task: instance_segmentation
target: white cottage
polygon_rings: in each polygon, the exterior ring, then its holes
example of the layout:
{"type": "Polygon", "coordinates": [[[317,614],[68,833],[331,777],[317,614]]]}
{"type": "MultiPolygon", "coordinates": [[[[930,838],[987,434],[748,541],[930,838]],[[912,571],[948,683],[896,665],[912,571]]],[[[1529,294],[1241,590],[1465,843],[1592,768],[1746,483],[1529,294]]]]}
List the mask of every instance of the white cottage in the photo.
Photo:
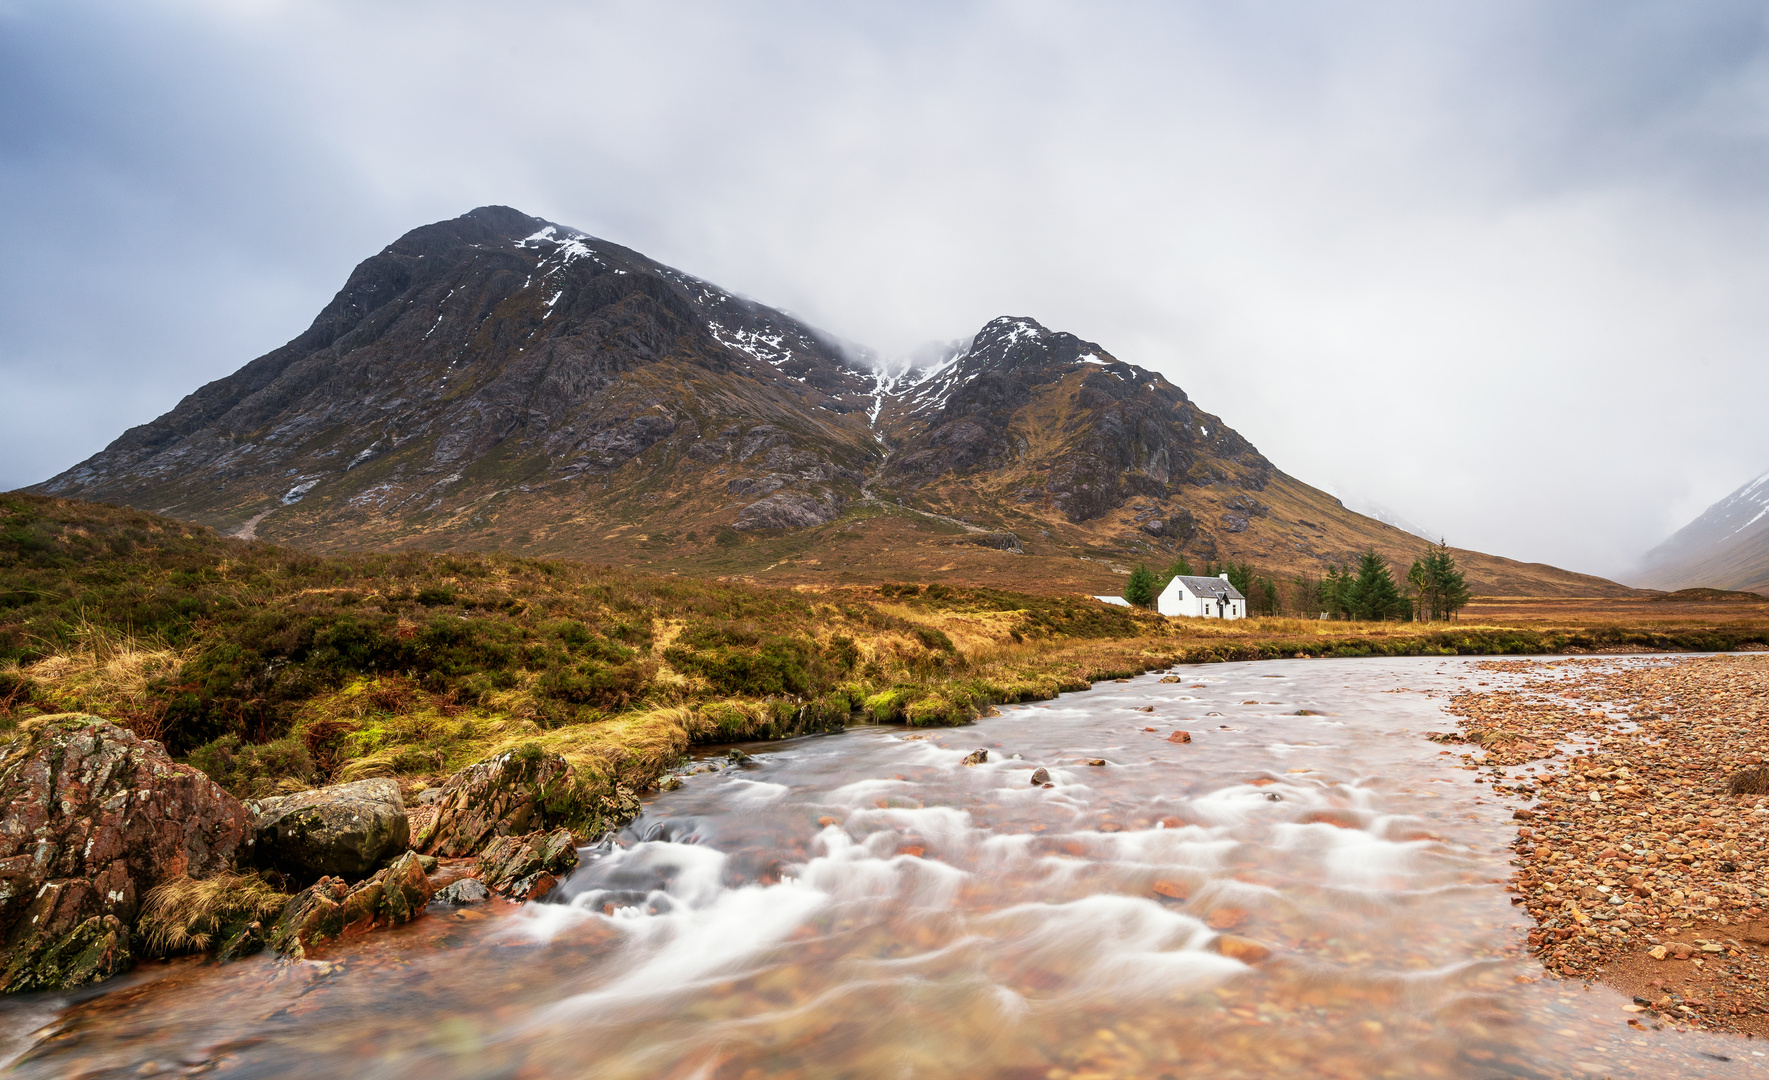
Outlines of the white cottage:
{"type": "Polygon", "coordinates": [[[1246,599],[1229,581],[1227,573],[1217,577],[1175,576],[1157,598],[1157,609],[1162,615],[1233,619],[1246,617],[1246,599]]]}

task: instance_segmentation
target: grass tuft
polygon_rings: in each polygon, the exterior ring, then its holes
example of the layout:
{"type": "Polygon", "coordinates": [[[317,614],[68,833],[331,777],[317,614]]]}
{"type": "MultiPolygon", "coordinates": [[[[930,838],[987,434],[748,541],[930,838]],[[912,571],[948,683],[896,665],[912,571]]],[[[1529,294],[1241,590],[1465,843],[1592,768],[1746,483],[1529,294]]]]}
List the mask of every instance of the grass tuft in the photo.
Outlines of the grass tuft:
{"type": "Polygon", "coordinates": [[[208,950],[229,928],[254,921],[267,922],[280,912],[291,896],[266,883],[256,872],[242,874],[223,872],[198,880],[182,874],[157,885],[147,893],[137,927],[149,955],[168,956],[208,950]]]}

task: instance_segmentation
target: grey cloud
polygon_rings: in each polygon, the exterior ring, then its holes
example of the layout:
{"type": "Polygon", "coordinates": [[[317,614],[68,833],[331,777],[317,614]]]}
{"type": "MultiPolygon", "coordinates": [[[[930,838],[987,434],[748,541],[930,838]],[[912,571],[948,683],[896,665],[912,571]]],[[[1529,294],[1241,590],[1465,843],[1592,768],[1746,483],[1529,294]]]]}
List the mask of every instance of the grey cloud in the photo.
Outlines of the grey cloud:
{"type": "Polygon", "coordinates": [[[1167,374],[1291,473],[1441,528],[1458,544],[1610,574],[1769,462],[1756,405],[1769,392],[1765,159],[1769,75],[1761,4],[688,4],[260,4],[12,3],[0,12],[0,489],[41,479],[300,330],[358,261],[412,226],[496,201],[586,229],[798,314],[887,354],[966,334],[1000,312],[1027,312],[1167,374]]]}

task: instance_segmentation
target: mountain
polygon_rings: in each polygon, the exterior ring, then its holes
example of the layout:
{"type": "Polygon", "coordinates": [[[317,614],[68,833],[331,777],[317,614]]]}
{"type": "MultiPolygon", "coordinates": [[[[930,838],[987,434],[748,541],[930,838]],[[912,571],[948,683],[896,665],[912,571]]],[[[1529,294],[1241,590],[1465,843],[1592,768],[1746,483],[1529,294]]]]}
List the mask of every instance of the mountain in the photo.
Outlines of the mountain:
{"type": "Polygon", "coordinates": [[[1671,590],[1698,587],[1751,591],[1769,594],[1769,472],[1750,481],[1714,505],[1646,555],[1640,577],[1643,587],[1671,590]]]}
{"type": "MultiPolygon", "coordinates": [[[[361,264],[305,332],[32,490],[130,506],[309,549],[501,549],[651,566],[656,570],[801,583],[940,577],[1057,590],[1114,591],[1130,561],[1240,559],[1279,574],[1314,572],[1372,546],[1404,568],[1422,543],[1281,472],[1240,435],[1158,374],[1117,359],[1101,346],[1019,316],[994,319],[972,337],[893,365],[794,318],[616,245],[505,207],[487,207],[412,231],[361,264]]],[[[1490,595],[1628,595],[1614,582],[1462,551],[1471,587],[1490,595]]]]}

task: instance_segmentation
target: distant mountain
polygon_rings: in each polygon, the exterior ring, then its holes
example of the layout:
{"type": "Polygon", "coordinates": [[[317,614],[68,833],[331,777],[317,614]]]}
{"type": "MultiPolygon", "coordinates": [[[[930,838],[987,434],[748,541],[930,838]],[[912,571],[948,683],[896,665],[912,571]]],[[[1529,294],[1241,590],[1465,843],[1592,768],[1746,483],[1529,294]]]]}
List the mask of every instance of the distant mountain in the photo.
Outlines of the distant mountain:
{"type": "MultiPolygon", "coordinates": [[[[131,506],[310,549],[500,549],[647,565],[660,570],[807,583],[934,577],[1103,592],[1132,561],[1237,559],[1283,574],[1314,572],[1373,546],[1404,569],[1423,543],[1281,472],[1246,440],[1158,374],[1119,360],[1100,346],[1021,317],[996,318],[967,340],[928,347],[895,366],[796,319],[606,241],[503,207],[489,207],[412,231],[362,264],[302,336],[185,398],[176,408],[33,490],[131,506]]],[[[1605,580],[1464,551],[1463,564],[1476,591],[1509,595],[1622,595],[1631,591],[1605,580]]]]}
{"type": "Polygon", "coordinates": [[[1667,589],[1708,588],[1751,591],[1769,594],[1769,472],[1750,481],[1714,505],[1646,555],[1639,579],[1643,587],[1667,589]]]}

